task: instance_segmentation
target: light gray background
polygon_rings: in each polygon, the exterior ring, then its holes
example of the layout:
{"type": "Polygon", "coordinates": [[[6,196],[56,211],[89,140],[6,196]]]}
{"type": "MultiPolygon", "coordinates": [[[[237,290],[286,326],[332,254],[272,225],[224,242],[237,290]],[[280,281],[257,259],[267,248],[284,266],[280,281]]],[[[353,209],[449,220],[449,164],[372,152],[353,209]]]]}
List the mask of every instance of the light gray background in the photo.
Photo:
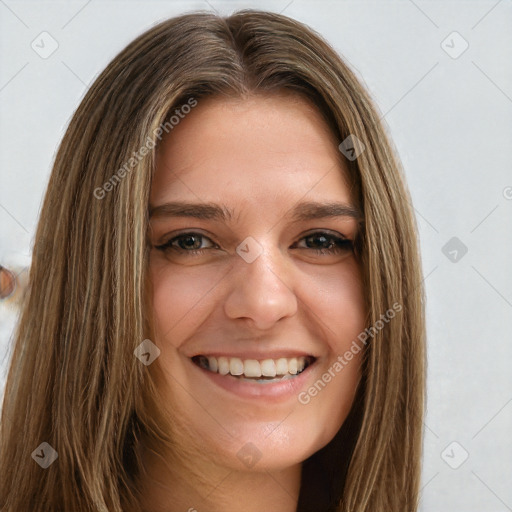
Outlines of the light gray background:
{"type": "MultiPolygon", "coordinates": [[[[421,508],[422,512],[512,512],[512,349],[510,329],[512,314],[512,146],[510,142],[512,114],[512,6],[510,1],[315,1],[287,0],[267,2],[203,1],[103,1],[65,2],[0,0],[0,145],[0,263],[27,261],[40,206],[54,155],[72,113],[96,76],[128,42],[160,20],[193,9],[217,10],[224,15],[241,8],[254,7],[280,12],[306,23],[327,38],[369,88],[384,117],[404,165],[415,208],[421,239],[424,277],[428,300],[428,414],[425,422],[424,467],[421,508]],[[46,31],[59,43],[56,51],[45,60],[31,48],[32,40],[41,47],[42,31],[46,31]],[[453,236],[456,245],[443,248],[453,236]],[[469,249],[463,256],[462,243],[469,249]]],[[[8,337],[14,322],[12,314],[2,310],[0,335],[1,385],[10,348],[8,337]]]]}

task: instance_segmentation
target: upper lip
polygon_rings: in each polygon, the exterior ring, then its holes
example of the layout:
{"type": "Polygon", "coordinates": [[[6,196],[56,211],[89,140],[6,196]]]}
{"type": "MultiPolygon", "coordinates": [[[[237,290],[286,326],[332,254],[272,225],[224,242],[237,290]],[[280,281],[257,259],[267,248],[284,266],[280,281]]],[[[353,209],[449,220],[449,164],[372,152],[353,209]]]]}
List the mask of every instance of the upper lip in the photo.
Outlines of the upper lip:
{"type": "Polygon", "coordinates": [[[259,351],[244,351],[236,350],[232,351],[208,349],[203,351],[198,351],[188,356],[191,358],[196,356],[217,357],[238,358],[244,360],[250,359],[259,360],[284,358],[305,357],[310,357],[317,358],[311,353],[294,349],[273,349],[265,352],[259,351]]]}

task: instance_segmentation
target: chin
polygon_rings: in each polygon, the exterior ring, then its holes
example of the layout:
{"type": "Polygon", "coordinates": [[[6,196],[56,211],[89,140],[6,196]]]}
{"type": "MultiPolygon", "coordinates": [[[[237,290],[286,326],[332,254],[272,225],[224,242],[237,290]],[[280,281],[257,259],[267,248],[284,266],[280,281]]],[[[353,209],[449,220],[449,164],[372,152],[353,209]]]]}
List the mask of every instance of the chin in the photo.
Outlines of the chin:
{"type": "Polygon", "coordinates": [[[332,425],[326,428],[313,418],[311,422],[306,422],[292,419],[293,413],[286,419],[282,417],[269,422],[247,421],[243,422],[239,421],[226,425],[226,429],[235,435],[229,436],[224,429],[220,429],[198,432],[197,436],[203,440],[205,453],[211,454],[211,460],[233,470],[258,472],[267,471],[280,471],[300,464],[329,443],[334,437],[342,425],[332,425]],[[211,449],[205,448],[207,443],[211,449]]]}

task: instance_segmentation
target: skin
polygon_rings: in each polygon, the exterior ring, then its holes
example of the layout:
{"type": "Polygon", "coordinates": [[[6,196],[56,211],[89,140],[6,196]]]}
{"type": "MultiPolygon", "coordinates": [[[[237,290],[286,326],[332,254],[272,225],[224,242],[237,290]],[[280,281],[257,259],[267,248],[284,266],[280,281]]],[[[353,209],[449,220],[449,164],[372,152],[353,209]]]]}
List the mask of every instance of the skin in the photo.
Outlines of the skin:
{"type": "Polygon", "coordinates": [[[190,359],[192,355],[241,352],[274,353],[284,350],[300,350],[317,358],[300,390],[305,391],[343,355],[366,325],[360,263],[347,241],[335,252],[333,238],[309,237],[318,231],[353,241],[359,229],[358,220],[348,215],[295,221],[290,214],[299,202],[339,202],[354,207],[335,138],[317,110],[302,98],[287,93],[234,99],[204,98],[163,140],[157,151],[156,169],[151,189],[150,210],[172,201],[221,204],[233,211],[232,218],[223,220],[153,214],[150,221],[150,274],[153,290],[154,342],[162,352],[156,361],[163,373],[160,390],[164,404],[176,420],[182,446],[190,455],[173,462],[171,471],[164,466],[165,454],[158,458],[146,452],[145,461],[149,476],[145,488],[148,510],[172,512],[190,510],[228,511],[296,510],[302,462],[329,442],[342,425],[350,409],[360,376],[361,354],[357,354],[306,406],[298,401],[298,392],[286,397],[252,398],[239,396],[216,385],[190,359]],[[255,240],[249,251],[263,251],[250,264],[235,251],[248,236],[255,240]],[[261,458],[250,468],[236,454],[249,442],[261,458]],[[191,244],[204,250],[202,254],[192,255],[189,246],[175,236],[191,231],[199,234],[191,244]],[[156,247],[171,241],[171,247],[164,251],[156,247]]]}

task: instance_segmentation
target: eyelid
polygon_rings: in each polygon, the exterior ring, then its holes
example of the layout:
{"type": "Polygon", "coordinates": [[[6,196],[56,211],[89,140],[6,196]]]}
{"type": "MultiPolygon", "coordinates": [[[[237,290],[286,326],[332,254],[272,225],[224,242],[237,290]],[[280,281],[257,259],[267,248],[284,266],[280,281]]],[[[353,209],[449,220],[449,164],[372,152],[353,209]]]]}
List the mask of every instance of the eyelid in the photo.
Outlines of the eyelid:
{"type": "MultiPolygon", "coordinates": [[[[193,257],[204,255],[212,250],[222,250],[221,246],[215,242],[213,238],[203,233],[201,229],[197,228],[191,228],[168,234],[165,241],[153,247],[163,252],[172,252],[185,256],[193,257]],[[210,247],[204,247],[197,249],[190,248],[186,249],[174,245],[177,240],[188,235],[201,237],[202,241],[208,241],[210,247]]],[[[354,241],[340,232],[324,228],[313,228],[301,234],[292,245],[289,249],[305,250],[317,255],[332,255],[348,249],[354,250],[354,241]],[[331,242],[329,248],[300,247],[298,244],[308,238],[315,235],[325,236],[331,242]]]]}
{"type": "Polygon", "coordinates": [[[324,228],[315,228],[307,231],[301,235],[301,239],[302,238],[316,234],[320,233],[321,234],[325,234],[331,236],[335,238],[340,238],[348,240],[349,238],[345,235],[344,234],[337,231],[324,228]]]}
{"type": "MultiPolygon", "coordinates": [[[[213,239],[211,234],[205,234],[200,228],[190,228],[166,234],[164,241],[154,244],[157,248],[167,244],[176,238],[187,235],[199,235],[209,240],[214,245],[218,245],[213,239]]],[[[309,236],[316,234],[323,234],[328,235],[334,238],[340,238],[346,240],[350,239],[342,233],[336,231],[323,228],[314,228],[308,230],[297,237],[297,241],[309,236]]]]}
{"type": "Polygon", "coordinates": [[[178,237],[188,235],[199,235],[205,238],[210,240],[214,245],[219,245],[213,240],[214,236],[207,231],[200,228],[187,228],[167,233],[160,238],[161,242],[157,242],[153,245],[156,247],[164,245],[178,237]]]}
{"type": "Polygon", "coordinates": [[[196,230],[192,230],[188,229],[183,231],[171,234],[171,236],[166,237],[166,240],[160,243],[153,245],[156,249],[164,251],[173,249],[173,248],[179,251],[191,253],[196,253],[204,251],[204,250],[213,248],[214,249],[219,248],[219,245],[209,236],[196,230]],[[177,239],[188,235],[199,236],[204,240],[208,240],[211,246],[206,248],[186,250],[178,247],[173,247],[172,243],[177,239]]]}
{"type": "Polygon", "coordinates": [[[298,244],[308,238],[316,235],[319,236],[323,236],[332,242],[337,243],[343,242],[351,245],[354,243],[351,239],[340,233],[334,233],[324,230],[314,230],[314,231],[304,234],[293,244],[292,248],[305,249],[316,250],[312,248],[297,247],[298,244]]]}

